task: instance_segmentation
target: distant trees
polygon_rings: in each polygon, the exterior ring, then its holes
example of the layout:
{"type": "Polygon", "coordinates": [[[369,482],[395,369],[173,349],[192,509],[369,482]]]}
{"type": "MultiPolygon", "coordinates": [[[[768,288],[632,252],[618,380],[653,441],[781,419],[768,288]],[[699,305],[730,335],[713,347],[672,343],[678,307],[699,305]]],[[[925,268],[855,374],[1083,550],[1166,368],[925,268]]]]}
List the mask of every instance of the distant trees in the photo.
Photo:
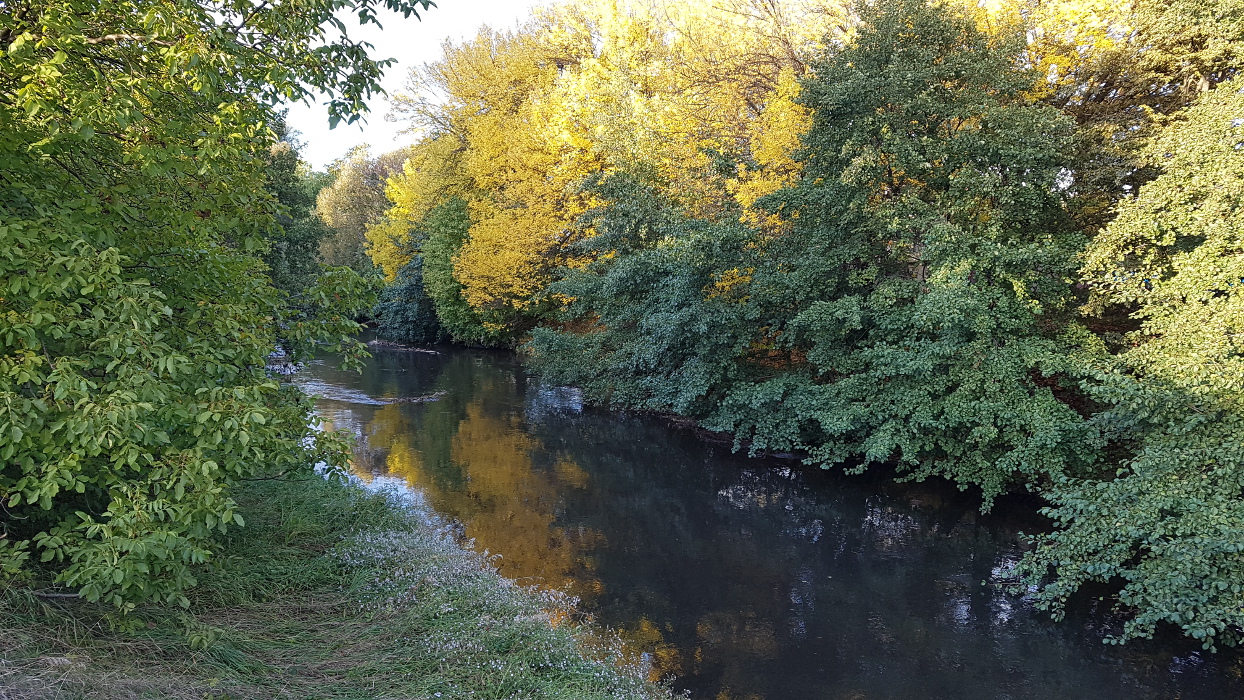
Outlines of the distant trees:
{"type": "Polygon", "coordinates": [[[315,202],[316,216],[332,230],[319,244],[319,253],[325,264],[347,266],[362,274],[370,273],[377,264],[383,268],[383,263],[369,259],[367,251],[368,228],[380,222],[391,205],[385,194],[387,180],[399,172],[408,154],[403,149],[372,157],[368,146],[362,145],[351,149],[346,155],[329,166],[327,174],[331,181],[318,192],[315,202]]]}

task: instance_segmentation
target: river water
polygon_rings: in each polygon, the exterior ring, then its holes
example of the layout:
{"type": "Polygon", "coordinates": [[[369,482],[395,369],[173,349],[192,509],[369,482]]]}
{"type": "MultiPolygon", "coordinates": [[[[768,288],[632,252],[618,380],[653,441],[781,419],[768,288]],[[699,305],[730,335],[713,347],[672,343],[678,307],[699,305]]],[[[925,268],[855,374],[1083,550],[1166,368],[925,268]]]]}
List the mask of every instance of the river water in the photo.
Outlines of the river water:
{"type": "Polygon", "coordinates": [[[416,488],[479,549],[496,555],[500,572],[521,582],[570,592],[598,625],[613,629],[662,676],[697,700],[1148,699],[1244,699],[1244,657],[1237,653],[1210,655],[1176,637],[1118,647],[1103,646],[1101,636],[1118,625],[1105,604],[1086,600],[1061,623],[1053,623],[992,583],[1020,554],[1017,533],[1043,526],[1030,503],[1001,501],[989,517],[977,515],[973,498],[940,484],[900,485],[875,477],[850,477],[803,466],[796,460],[749,458],[662,419],[584,408],[575,389],[542,385],[510,353],[444,348],[435,353],[374,347],[374,357],[360,376],[317,361],[295,376],[331,426],[359,436],[354,470],[366,482],[416,488]]]}

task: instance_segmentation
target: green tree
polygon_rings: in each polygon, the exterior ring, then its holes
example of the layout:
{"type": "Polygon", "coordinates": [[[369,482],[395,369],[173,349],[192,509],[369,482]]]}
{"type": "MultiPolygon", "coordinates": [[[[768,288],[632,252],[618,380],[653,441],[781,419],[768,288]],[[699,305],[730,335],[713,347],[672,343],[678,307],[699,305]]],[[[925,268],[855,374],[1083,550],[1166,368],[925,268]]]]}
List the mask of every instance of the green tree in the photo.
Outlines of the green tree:
{"type": "Polygon", "coordinates": [[[229,484],[263,471],[281,473],[343,458],[337,440],[312,430],[307,399],[269,377],[264,365],[275,346],[297,360],[319,344],[359,353],[352,314],[368,306],[369,285],[345,269],[328,270],[304,291],[302,304],[290,306],[272,285],[263,261],[282,209],[268,190],[275,103],[326,92],[331,122],[357,120],[387,63],[370,59],[365,46],[325,28],[345,29],[334,13],[353,10],[361,22],[375,22],[382,6],[409,15],[429,4],[421,0],[206,3],[193,0],[18,0],[6,3],[0,35],[0,381],[0,570],[20,576],[34,550],[61,584],[127,609],[145,599],[185,600],[180,591],[194,583],[193,567],[212,556],[214,535],[242,522],[229,495],[229,484]]]}
{"type": "Polygon", "coordinates": [[[273,230],[268,249],[263,258],[269,269],[269,275],[274,286],[292,296],[299,296],[312,285],[320,272],[320,243],[330,232],[314,212],[318,192],[331,182],[331,174],[312,172],[308,164],[302,160],[299,151],[300,145],[287,128],[283,113],[273,122],[273,132],[278,140],[270,147],[266,187],[276,198],[282,209],[277,216],[278,227],[273,230]]]}
{"type": "Polygon", "coordinates": [[[1048,495],[1054,505],[1048,511],[1060,528],[1038,540],[1038,547],[1024,562],[1028,583],[1044,584],[1037,600],[1061,617],[1067,599],[1087,581],[1123,581],[1120,601],[1136,612],[1116,641],[1151,636],[1159,623],[1172,623],[1211,649],[1218,643],[1239,644],[1244,628],[1244,256],[1244,79],[1219,84],[1167,124],[1144,152],[1148,164],[1162,173],[1119,207],[1118,217],[1089,246],[1084,270],[1100,305],[1129,309],[1141,325],[1128,339],[1129,349],[1101,368],[1088,388],[1108,409],[1093,418],[1117,443],[1136,446],[1113,478],[1102,480],[1063,479],[1048,495]]]}
{"type": "Polygon", "coordinates": [[[550,291],[568,302],[559,325],[536,328],[525,350],[536,367],[552,381],[579,385],[592,400],[615,405],[704,416],[712,412],[721,395],[747,374],[742,362],[757,324],[756,311],[739,292],[747,284],[731,284],[748,260],[747,248],[755,243],[755,232],[737,222],[712,222],[698,219],[662,195],[658,187],[623,173],[593,183],[589,191],[610,203],[588,213],[582,223],[596,233],[577,245],[575,252],[594,258],[589,265],[569,271],[550,291]]]}
{"type": "Polygon", "coordinates": [[[424,286],[423,259],[417,256],[399,270],[395,281],[381,292],[379,300],[371,315],[378,319],[377,334],[383,338],[411,344],[426,344],[441,341],[443,334],[432,300],[428,296],[424,286]]]}
{"type": "Polygon", "coordinates": [[[1021,38],[990,39],[958,10],[916,0],[860,6],[862,25],[853,44],[819,64],[805,86],[805,104],[814,110],[813,125],[804,140],[804,176],[799,185],[770,197],[769,206],[792,217],[791,235],[775,238],[759,261],[749,292],[765,306],[765,343],[794,351],[799,366],[773,379],[733,388],[713,424],[754,436],[757,447],[806,447],[823,464],[896,462],[916,479],[935,474],[982,489],[985,506],[1008,488],[1091,466],[1098,441],[1059,389],[1069,382],[1075,257],[1085,241],[1067,216],[1058,182],[1074,140],[1071,120],[1027,96],[1036,76],[1017,68],[1021,38]]]}

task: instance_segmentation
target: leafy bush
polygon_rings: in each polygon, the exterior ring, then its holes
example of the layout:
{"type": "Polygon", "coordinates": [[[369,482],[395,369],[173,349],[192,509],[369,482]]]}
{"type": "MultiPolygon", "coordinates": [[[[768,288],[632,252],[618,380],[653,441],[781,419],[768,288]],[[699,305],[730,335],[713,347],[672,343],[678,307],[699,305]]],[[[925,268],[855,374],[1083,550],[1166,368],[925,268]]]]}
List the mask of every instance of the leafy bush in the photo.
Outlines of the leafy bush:
{"type": "Polygon", "coordinates": [[[720,280],[718,272],[742,266],[750,232],[742,225],[707,222],[689,216],[651,187],[624,173],[592,183],[591,191],[612,204],[590,212],[584,219],[597,233],[577,246],[577,252],[594,257],[594,262],[569,272],[550,292],[571,300],[563,312],[563,326],[535,328],[525,349],[535,367],[552,381],[577,384],[594,400],[619,406],[702,415],[711,409],[711,397],[718,396],[742,373],[737,358],[745,353],[755,320],[731,290],[706,295],[720,280]]]}
{"type": "MultiPolygon", "coordinates": [[[[295,360],[325,343],[359,358],[353,315],[369,305],[370,284],[344,269],[328,269],[290,298],[273,288],[261,257],[269,251],[280,211],[268,187],[274,102],[327,89],[332,120],[354,119],[385,65],[369,60],[363,47],[346,39],[325,41],[321,27],[343,3],[325,0],[298,5],[241,2],[224,6],[187,0],[140,0],[103,4],[87,0],[8,3],[0,35],[0,396],[0,571],[29,568],[25,553],[34,550],[60,584],[126,609],[145,599],[186,601],[181,591],[194,583],[192,568],[212,556],[215,535],[242,523],[228,489],[239,479],[341,460],[341,441],[312,430],[307,399],[269,376],[264,365],[276,347],[295,360]]],[[[347,5],[374,21],[375,3],[359,0],[347,5]]],[[[425,2],[387,2],[408,15],[425,2]]]]}
{"type": "Polygon", "coordinates": [[[381,292],[379,301],[372,313],[378,317],[377,333],[384,338],[410,344],[421,344],[434,343],[442,339],[443,335],[432,301],[426,294],[423,279],[423,259],[417,255],[399,270],[395,281],[381,292]]]}

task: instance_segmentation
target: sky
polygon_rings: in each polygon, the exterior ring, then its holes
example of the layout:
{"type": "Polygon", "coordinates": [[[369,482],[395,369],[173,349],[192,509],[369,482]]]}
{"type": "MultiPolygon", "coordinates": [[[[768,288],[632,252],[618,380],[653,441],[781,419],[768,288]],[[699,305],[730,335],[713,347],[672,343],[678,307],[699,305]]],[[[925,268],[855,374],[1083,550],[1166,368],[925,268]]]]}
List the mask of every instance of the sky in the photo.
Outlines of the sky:
{"type": "MultiPolygon", "coordinates": [[[[386,71],[382,85],[391,94],[401,91],[411,68],[441,58],[442,43],[446,38],[458,41],[473,37],[484,24],[498,29],[510,28],[530,16],[531,6],[546,4],[546,0],[437,0],[438,5],[421,14],[421,20],[403,18],[395,13],[382,17],[383,31],[373,26],[359,27],[353,17],[345,18],[351,37],[368,41],[376,47],[371,52],[374,58],[394,58],[398,61],[386,71]]],[[[358,122],[353,125],[340,124],[333,130],[328,129],[327,109],[323,104],[305,105],[300,103],[289,105],[288,123],[303,143],[302,157],[319,171],[355,146],[368,143],[374,156],[414,142],[413,135],[399,135],[405,124],[386,121],[384,116],[390,110],[386,96],[373,97],[369,105],[372,110],[362,125],[358,122]]]]}

